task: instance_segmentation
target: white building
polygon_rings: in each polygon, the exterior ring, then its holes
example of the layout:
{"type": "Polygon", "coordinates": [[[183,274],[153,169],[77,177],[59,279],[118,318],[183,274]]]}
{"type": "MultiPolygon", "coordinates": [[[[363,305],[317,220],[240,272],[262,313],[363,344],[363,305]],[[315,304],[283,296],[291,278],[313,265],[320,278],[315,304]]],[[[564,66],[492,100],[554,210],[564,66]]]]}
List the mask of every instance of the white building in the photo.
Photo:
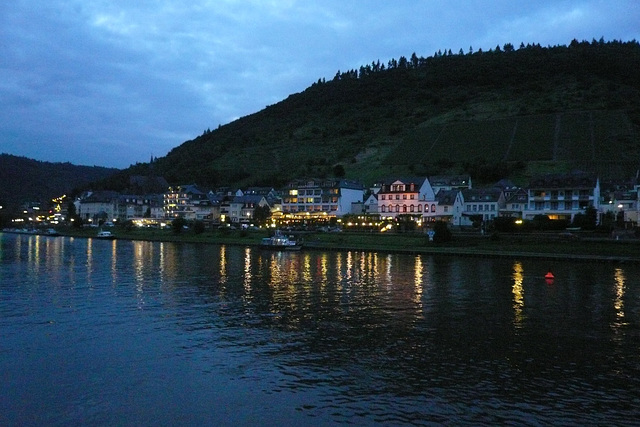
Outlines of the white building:
{"type": "Polygon", "coordinates": [[[165,218],[170,219],[181,217],[187,220],[193,220],[206,218],[211,212],[211,203],[205,192],[201,190],[195,185],[180,185],[178,186],[171,186],[163,196],[163,206],[165,218]]]}
{"type": "Polygon", "coordinates": [[[587,207],[592,206],[599,211],[600,195],[600,186],[598,177],[587,173],[577,172],[568,174],[551,174],[533,178],[528,186],[528,206],[524,213],[525,219],[532,219],[537,215],[544,215],[553,220],[560,219],[571,221],[576,214],[583,213],[587,207]]]}
{"type": "Polygon", "coordinates": [[[477,222],[486,222],[491,221],[499,216],[499,212],[505,207],[504,193],[498,188],[487,188],[485,189],[466,189],[461,191],[463,210],[458,220],[457,226],[470,226],[477,222]]]}
{"type": "Polygon", "coordinates": [[[282,213],[292,215],[306,214],[316,216],[325,215],[341,217],[351,212],[352,202],[363,202],[364,188],[359,182],[342,179],[307,179],[293,181],[288,184],[282,195],[282,213]]]}
{"type": "Polygon", "coordinates": [[[112,191],[98,191],[96,192],[89,192],[80,199],[76,207],[78,216],[86,223],[93,223],[97,224],[101,221],[106,222],[110,222],[118,218],[118,205],[119,193],[112,191]]]}
{"type": "Polygon", "coordinates": [[[409,215],[417,218],[436,214],[435,194],[427,177],[410,177],[408,178],[396,178],[387,180],[381,183],[380,189],[377,194],[378,211],[383,218],[396,218],[400,215],[409,215]]]}
{"type": "Polygon", "coordinates": [[[457,189],[450,190],[440,190],[436,196],[436,211],[435,220],[447,222],[453,225],[457,225],[461,223],[461,218],[464,207],[462,195],[461,191],[457,189]]]}

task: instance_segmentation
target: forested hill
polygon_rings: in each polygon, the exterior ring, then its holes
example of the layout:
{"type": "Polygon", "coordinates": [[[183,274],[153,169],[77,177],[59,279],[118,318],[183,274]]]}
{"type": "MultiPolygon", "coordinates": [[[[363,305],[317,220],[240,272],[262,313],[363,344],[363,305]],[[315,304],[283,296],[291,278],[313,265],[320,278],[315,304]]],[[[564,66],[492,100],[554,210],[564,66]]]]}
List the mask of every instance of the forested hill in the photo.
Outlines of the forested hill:
{"type": "Polygon", "coordinates": [[[197,183],[208,186],[231,185],[280,185],[294,177],[343,175],[368,183],[390,174],[412,174],[471,173],[476,182],[487,182],[507,176],[524,181],[527,176],[542,171],[579,169],[597,172],[603,176],[635,174],[640,156],[640,45],[636,42],[603,41],[579,42],[574,40],[567,46],[507,45],[486,51],[440,51],[426,58],[415,54],[381,63],[377,60],[356,70],[339,71],[331,79],[321,79],[305,90],[263,110],[203,134],[174,148],[167,156],[149,164],[137,164],[111,182],[112,187],[127,181],[124,175],[152,173],[164,176],[171,183],[197,183]]]}
{"type": "Polygon", "coordinates": [[[0,204],[5,209],[12,210],[20,207],[23,203],[40,202],[49,202],[51,198],[70,193],[75,188],[81,188],[92,182],[104,179],[116,173],[118,169],[99,167],[79,166],[68,163],[56,163],[44,162],[6,154],[0,154],[0,204]]]}

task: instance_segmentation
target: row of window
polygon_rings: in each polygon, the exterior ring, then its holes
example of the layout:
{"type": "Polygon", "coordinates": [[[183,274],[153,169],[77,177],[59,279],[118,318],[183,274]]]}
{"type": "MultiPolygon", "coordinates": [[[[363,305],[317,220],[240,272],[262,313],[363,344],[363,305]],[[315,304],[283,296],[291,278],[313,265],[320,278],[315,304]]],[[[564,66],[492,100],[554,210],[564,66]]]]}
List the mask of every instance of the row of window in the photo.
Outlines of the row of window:
{"type": "MultiPolygon", "coordinates": [[[[400,194],[396,194],[394,199],[394,195],[389,194],[387,199],[387,195],[383,194],[380,195],[382,201],[383,200],[399,200],[401,199],[400,194]]],[[[415,194],[411,194],[407,195],[408,194],[402,194],[402,199],[404,200],[411,199],[409,200],[414,200],[416,195],[415,194]]]]}
{"type": "Polygon", "coordinates": [[[392,184],[390,187],[392,192],[416,191],[415,190],[415,184],[408,184],[410,185],[402,184],[392,184]]]}
{"type": "MultiPolygon", "coordinates": [[[[380,205],[380,209],[382,213],[389,212],[397,212],[395,213],[404,212],[423,212],[423,205],[419,204],[415,206],[413,205],[406,206],[408,205],[389,205],[388,207],[385,205],[380,205]]],[[[431,212],[436,212],[436,205],[432,203],[431,208],[431,212]]],[[[424,208],[424,212],[429,212],[429,206],[425,204],[424,208]]]]}
{"type": "Polygon", "coordinates": [[[322,194],[322,190],[320,189],[310,189],[308,190],[298,190],[297,194],[301,196],[308,195],[310,196],[315,195],[320,195],[322,194]]]}
{"type": "Polygon", "coordinates": [[[283,206],[282,208],[283,212],[293,213],[298,212],[334,212],[338,210],[338,205],[315,205],[297,206],[283,206]]]}
{"type": "Polygon", "coordinates": [[[535,190],[531,190],[533,197],[544,197],[548,196],[552,199],[555,199],[559,197],[593,197],[593,190],[563,190],[555,191],[535,190]]]}
{"type": "Polygon", "coordinates": [[[582,209],[589,204],[586,202],[573,201],[561,202],[551,202],[548,201],[544,202],[533,202],[529,205],[531,210],[543,210],[547,209],[556,210],[575,210],[582,209]]]}
{"type": "Polygon", "coordinates": [[[496,205],[494,204],[467,204],[466,207],[466,211],[495,211],[496,209],[496,205]]]}
{"type": "MultiPolygon", "coordinates": [[[[306,197],[308,198],[299,197],[297,198],[293,197],[289,198],[283,199],[283,204],[305,204],[303,203],[312,204],[317,204],[322,203],[322,197],[306,197]]],[[[338,203],[338,197],[332,197],[330,198],[325,198],[327,202],[334,203],[338,203]]]]}

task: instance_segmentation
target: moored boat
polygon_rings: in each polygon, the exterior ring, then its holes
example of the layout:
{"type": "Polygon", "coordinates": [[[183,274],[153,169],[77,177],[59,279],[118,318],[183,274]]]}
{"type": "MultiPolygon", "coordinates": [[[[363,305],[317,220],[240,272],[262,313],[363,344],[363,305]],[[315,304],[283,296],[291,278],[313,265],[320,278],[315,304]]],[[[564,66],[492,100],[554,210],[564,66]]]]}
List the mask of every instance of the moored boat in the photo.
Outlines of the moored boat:
{"type": "Polygon", "coordinates": [[[109,240],[115,239],[116,237],[114,234],[109,231],[99,231],[97,235],[96,234],[96,238],[100,239],[109,240]]]}
{"type": "Polygon", "coordinates": [[[283,235],[278,229],[273,236],[269,237],[263,238],[261,242],[261,247],[267,249],[294,251],[302,249],[302,244],[299,242],[290,238],[290,237],[283,235]]]}

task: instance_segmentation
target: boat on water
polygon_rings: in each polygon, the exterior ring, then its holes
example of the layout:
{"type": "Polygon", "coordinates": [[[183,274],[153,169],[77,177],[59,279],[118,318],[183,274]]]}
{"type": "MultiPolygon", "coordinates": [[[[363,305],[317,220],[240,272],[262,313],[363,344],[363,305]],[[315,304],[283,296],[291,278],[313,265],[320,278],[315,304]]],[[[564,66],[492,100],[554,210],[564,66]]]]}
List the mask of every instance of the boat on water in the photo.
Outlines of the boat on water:
{"type": "Polygon", "coordinates": [[[283,235],[278,229],[273,236],[269,237],[263,238],[261,242],[261,247],[265,249],[284,250],[288,251],[292,251],[301,250],[303,245],[299,242],[289,237],[284,235],[283,235]]]}
{"type": "Polygon", "coordinates": [[[97,235],[96,234],[96,238],[101,239],[108,240],[112,240],[116,238],[116,236],[112,233],[109,231],[99,231],[97,235]]]}

